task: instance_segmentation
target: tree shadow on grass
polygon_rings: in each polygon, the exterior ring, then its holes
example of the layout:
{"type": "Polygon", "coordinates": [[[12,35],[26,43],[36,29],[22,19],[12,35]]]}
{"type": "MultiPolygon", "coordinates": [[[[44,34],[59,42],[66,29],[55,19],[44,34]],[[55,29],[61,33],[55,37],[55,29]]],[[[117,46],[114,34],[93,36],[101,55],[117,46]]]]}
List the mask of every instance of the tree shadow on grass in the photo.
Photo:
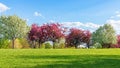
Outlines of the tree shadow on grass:
{"type": "Polygon", "coordinates": [[[31,62],[28,63],[37,64],[31,68],[119,68],[120,66],[120,56],[118,55],[38,55],[40,56],[31,55],[27,56],[29,55],[22,55],[24,56],[19,56],[19,58],[26,59],[32,59],[34,60],[31,62]],[[45,60],[43,61],[45,62],[41,61],[38,62],[34,61],[35,60],[39,59],[37,60],[41,59],[45,60]]]}
{"type": "MultiPolygon", "coordinates": [[[[60,62],[46,65],[37,65],[33,67],[36,68],[119,68],[120,66],[119,64],[120,60],[110,59],[103,59],[102,63],[101,61],[91,62],[93,63],[87,63],[87,60],[86,62],[82,62],[75,60],[77,61],[72,61],[67,64],[64,63],[60,64],[58,63],[60,62]]],[[[89,61],[89,60],[88,59],[88,61],[89,61]]],[[[93,59],[93,61],[94,61],[94,60],[93,59]]]]}

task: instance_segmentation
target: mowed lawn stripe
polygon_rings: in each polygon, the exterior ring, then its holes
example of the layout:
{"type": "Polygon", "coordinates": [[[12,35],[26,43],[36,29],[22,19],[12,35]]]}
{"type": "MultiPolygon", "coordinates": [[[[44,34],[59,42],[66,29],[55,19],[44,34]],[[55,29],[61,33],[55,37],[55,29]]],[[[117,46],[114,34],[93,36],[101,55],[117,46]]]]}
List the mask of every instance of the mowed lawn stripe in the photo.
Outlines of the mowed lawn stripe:
{"type": "Polygon", "coordinates": [[[0,68],[119,68],[120,66],[120,49],[0,49],[0,68]]]}

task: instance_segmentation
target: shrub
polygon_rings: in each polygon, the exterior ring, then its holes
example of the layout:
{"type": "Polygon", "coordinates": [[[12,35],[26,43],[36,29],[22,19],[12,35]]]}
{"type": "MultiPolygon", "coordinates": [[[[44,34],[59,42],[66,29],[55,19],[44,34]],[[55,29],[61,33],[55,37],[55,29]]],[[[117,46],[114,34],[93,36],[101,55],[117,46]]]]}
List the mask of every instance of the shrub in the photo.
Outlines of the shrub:
{"type": "Polygon", "coordinates": [[[59,49],[60,47],[60,43],[56,42],[53,43],[53,48],[55,49],[59,49]]]}
{"type": "Polygon", "coordinates": [[[30,48],[30,46],[27,39],[23,38],[22,38],[20,39],[19,40],[20,44],[22,45],[22,48],[30,48]]]}
{"type": "Polygon", "coordinates": [[[45,43],[45,49],[51,49],[52,47],[53,46],[49,43],[45,43]]]}
{"type": "Polygon", "coordinates": [[[92,46],[89,47],[91,48],[102,48],[102,45],[100,43],[96,43],[92,46]]]}
{"type": "Polygon", "coordinates": [[[10,40],[4,39],[0,39],[0,48],[9,48],[10,42],[10,40]]]}
{"type": "Polygon", "coordinates": [[[42,43],[40,47],[40,49],[45,49],[45,43],[42,43]]]}
{"type": "Polygon", "coordinates": [[[63,49],[64,47],[65,49],[65,44],[64,43],[60,43],[59,46],[59,48],[63,49]]]}

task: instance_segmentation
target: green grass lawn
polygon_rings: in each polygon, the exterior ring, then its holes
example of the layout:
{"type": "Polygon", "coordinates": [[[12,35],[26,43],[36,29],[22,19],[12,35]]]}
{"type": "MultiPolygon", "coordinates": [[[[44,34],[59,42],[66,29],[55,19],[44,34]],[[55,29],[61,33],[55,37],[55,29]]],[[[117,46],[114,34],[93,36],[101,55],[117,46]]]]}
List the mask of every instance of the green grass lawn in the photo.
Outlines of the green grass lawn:
{"type": "Polygon", "coordinates": [[[0,49],[0,68],[120,68],[120,49],[0,49]]]}

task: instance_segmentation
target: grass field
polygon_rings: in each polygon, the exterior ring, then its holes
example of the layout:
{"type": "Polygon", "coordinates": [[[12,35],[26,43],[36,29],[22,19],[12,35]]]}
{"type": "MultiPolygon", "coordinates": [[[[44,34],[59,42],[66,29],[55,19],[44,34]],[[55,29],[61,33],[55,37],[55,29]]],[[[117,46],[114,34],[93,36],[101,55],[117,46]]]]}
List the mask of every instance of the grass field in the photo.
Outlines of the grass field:
{"type": "Polygon", "coordinates": [[[120,49],[0,49],[0,68],[120,68],[120,49]]]}

